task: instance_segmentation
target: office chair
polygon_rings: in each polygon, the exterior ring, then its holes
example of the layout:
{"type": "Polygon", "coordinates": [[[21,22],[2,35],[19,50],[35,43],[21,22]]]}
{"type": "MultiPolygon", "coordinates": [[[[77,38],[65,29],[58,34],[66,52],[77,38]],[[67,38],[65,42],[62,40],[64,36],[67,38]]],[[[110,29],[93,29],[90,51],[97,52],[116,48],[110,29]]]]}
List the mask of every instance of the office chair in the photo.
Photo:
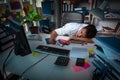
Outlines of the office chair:
{"type": "Polygon", "coordinates": [[[78,12],[67,12],[62,14],[61,26],[62,26],[67,23],[71,22],[75,22],[82,23],[84,22],[84,18],[83,14],[82,14],[78,12]]]}

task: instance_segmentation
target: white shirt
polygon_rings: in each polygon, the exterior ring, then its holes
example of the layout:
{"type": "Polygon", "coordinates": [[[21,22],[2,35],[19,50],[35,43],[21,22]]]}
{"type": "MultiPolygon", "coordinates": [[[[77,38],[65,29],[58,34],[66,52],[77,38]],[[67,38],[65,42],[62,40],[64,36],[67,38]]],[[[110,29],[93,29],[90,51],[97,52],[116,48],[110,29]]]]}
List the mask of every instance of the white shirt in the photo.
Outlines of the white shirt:
{"type": "Polygon", "coordinates": [[[83,24],[77,23],[68,23],[66,24],[62,27],[55,30],[57,34],[63,36],[64,35],[68,35],[68,36],[72,35],[76,35],[77,32],[84,27],[88,25],[89,24],[85,24],[81,23],[83,24]]]}

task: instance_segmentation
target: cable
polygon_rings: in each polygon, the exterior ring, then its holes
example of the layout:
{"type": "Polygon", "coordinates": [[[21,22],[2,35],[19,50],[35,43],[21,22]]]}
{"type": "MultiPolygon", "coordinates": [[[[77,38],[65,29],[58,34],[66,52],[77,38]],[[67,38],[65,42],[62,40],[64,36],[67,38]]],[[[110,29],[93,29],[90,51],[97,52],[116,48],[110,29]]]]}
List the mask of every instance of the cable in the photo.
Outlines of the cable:
{"type": "Polygon", "coordinates": [[[8,78],[5,70],[5,66],[8,59],[14,49],[15,48],[12,48],[6,58],[4,62],[3,63],[3,67],[2,68],[3,72],[2,70],[3,75],[7,80],[8,78]]]}
{"type": "Polygon", "coordinates": [[[7,76],[5,69],[5,65],[10,55],[14,49],[13,47],[10,51],[3,64],[3,75],[5,75],[5,78],[8,79],[7,76]]]}
{"type": "Polygon", "coordinates": [[[4,77],[2,73],[1,74],[1,69],[0,71],[0,79],[3,80],[4,80],[4,77]]]}
{"type": "Polygon", "coordinates": [[[46,55],[46,56],[39,60],[35,63],[30,66],[25,70],[23,71],[20,77],[21,79],[22,77],[27,71],[38,63],[40,62],[48,56],[49,54],[46,55]]]}

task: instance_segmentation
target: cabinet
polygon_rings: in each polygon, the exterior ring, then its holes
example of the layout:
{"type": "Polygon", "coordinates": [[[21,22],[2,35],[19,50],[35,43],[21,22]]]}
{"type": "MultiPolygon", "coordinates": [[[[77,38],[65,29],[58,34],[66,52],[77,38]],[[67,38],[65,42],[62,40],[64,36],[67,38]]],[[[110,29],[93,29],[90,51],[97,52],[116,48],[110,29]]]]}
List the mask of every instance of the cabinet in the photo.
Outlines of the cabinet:
{"type": "Polygon", "coordinates": [[[119,80],[120,78],[120,69],[119,71],[120,67],[120,50],[119,46],[120,44],[119,42],[120,38],[116,37],[96,37],[98,38],[94,39],[94,41],[96,45],[95,54],[96,52],[95,58],[92,63],[93,63],[93,64],[96,68],[94,72],[92,73],[94,74],[93,79],[95,76],[96,75],[97,75],[99,71],[99,79],[97,80],[107,80],[105,79],[110,80],[119,80]]]}

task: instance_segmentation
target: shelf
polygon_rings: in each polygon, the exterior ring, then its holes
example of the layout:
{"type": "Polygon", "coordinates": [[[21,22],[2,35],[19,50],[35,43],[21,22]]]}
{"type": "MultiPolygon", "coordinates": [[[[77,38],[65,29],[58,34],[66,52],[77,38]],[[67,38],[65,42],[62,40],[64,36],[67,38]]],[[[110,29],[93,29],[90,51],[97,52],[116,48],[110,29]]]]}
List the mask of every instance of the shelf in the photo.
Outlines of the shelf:
{"type": "MultiPolygon", "coordinates": [[[[112,38],[113,37],[100,37],[95,39],[94,40],[95,44],[98,46],[95,50],[94,52],[96,53],[95,58],[93,61],[93,65],[94,64],[96,68],[103,69],[103,65],[104,65],[107,70],[106,73],[106,75],[108,75],[115,78],[116,80],[116,78],[119,79],[120,79],[120,74],[119,76],[120,72],[119,70],[120,66],[120,61],[117,59],[109,59],[107,55],[105,55],[111,53],[109,52],[113,53],[115,55],[119,54],[119,51],[114,48],[113,47],[115,47],[113,44],[111,48],[111,46],[110,46],[112,43],[113,42],[115,43],[116,41],[117,45],[119,45],[119,41],[118,44],[116,40],[118,39],[115,39],[114,38],[116,37],[112,38]],[[97,61],[101,62],[103,64],[101,65],[99,65],[97,61]],[[111,38],[115,40],[112,40],[112,42],[111,43],[110,42],[111,40],[109,38],[111,38]],[[107,43],[105,38],[109,39],[108,41],[107,39],[107,43]],[[111,51],[112,49],[112,52],[111,51]],[[100,66],[97,66],[98,65],[100,66]],[[111,74],[108,74],[109,73],[111,74]]],[[[101,71],[103,72],[102,69],[101,71]]]]}

